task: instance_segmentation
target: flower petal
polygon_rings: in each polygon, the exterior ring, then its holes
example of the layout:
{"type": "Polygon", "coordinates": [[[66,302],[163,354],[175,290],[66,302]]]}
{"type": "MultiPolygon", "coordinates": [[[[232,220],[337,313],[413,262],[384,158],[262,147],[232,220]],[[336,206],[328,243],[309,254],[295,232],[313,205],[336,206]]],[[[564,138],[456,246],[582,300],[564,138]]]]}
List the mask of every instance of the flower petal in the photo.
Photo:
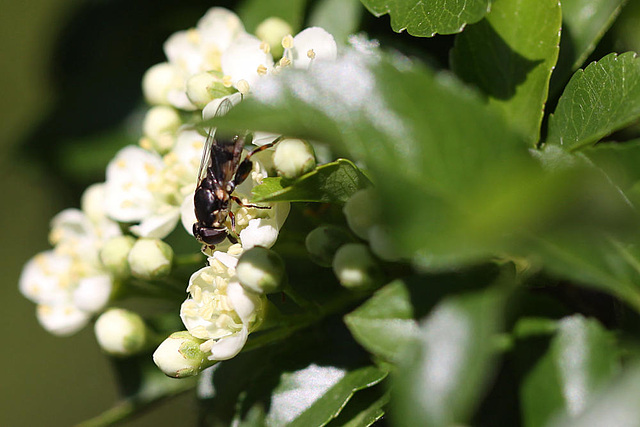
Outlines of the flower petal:
{"type": "Polygon", "coordinates": [[[211,356],[208,357],[209,360],[226,360],[234,357],[243,349],[248,337],[248,331],[247,327],[243,327],[238,333],[218,340],[211,346],[211,356]]]}

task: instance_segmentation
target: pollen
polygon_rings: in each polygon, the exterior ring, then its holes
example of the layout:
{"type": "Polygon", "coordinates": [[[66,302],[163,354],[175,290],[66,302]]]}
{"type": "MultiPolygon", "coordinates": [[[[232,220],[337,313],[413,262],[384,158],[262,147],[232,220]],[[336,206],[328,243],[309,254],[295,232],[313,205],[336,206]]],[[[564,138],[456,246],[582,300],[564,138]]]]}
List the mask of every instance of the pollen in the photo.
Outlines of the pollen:
{"type": "Polygon", "coordinates": [[[293,38],[291,35],[288,35],[283,38],[281,43],[283,48],[287,49],[291,49],[292,48],[294,43],[293,38]]]}
{"type": "Polygon", "coordinates": [[[268,43],[264,41],[262,41],[260,45],[260,49],[266,54],[268,54],[270,51],[270,47],[268,43]]]}
{"type": "Polygon", "coordinates": [[[227,88],[232,86],[233,84],[232,77],[228,75],[224,75],[222,78],[222,84],[227,88]]]}
{"type": "Polygon", "coordinates": [[[290,65],[292,61],[285,57],[282,57],[280,61],[279,60],[279,64],[281,67],[285,67],[290,65]]]}
{"type": "Polygon", "coordinates": [[[153,175],[156,171],[156,170],[155,166],[149,163],[145,163],[144,166],[145,171],[149,176],[153,175]]]}
{"type": "Polygon", "coordinates": [[[196,29],[192,28],[187,31],[187,37],[190,42],[194,44],[199,44],[201,40],[200,35],[196,29]]]}
{"type": "Polygon", "coordinates": [[[140,147],[147,150],[151,150],[152,148],[152,144],[149,138],[147,137],[142,137],[141,139],[140,137],[139,143],[140,147]]]}
{"type": "Polygon", "coordinates": [[[126,168],[127,164],[125,160],[123,159],[121,159],[116,162],[116,166],[121,169],[122,169],[126,168]]]}
{"type": "Polygon", "coordinates": [[[238,90],[241,94],[246,94],[248,93],[250,89],[249,84],[246,80],[242,79],[237,82],[236,86],[238,90]]]}
{"type": "Polygon", "coordinates": [[[260,75],[266,75],[267,73],[267,69],[264,65],[260,64],[257,68],[257,73],[260,75]]]}
{"type": "Polygon", "coordinates": [[[313,49],[309,49],[307,52],[307,57],[311,59],[314,59],[316,56],[316,54],[313,49]]]}

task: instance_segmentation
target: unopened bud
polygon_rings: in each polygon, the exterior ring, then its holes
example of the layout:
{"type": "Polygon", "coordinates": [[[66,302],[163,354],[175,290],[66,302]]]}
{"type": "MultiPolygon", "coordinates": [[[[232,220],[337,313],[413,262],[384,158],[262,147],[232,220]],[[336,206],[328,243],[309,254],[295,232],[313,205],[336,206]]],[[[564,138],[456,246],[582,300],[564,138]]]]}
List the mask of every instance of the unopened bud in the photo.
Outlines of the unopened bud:
{"type": "Polygon", "coordinates": [[[284,49],[281,42],[282,42],[283,37],[292,33],[293,31],[292,27],[285,21],[277,17],[270,17],[260,23],[256,29],[256,36],[267,43],[274,58],[282,56],[284,49]]]}
{"type": "Polygon", "coordinates": [[[329,225],[324,225],[314,229],[306,236],[305,243],[306,248],[312,261],[321,266],[326,267],[331,267],[334,256],[340,246],[351,241],[347,230],[340,227],[329,225]]]}
{"type": "Polygon", "coordinates": [[[172,334],[160,344],[153,355],[154,362],[163,373],[170,377],[177,378],[183,378],[196,375],[203,369],[211,365],[207,357],[210,353],[205,353],[200,349],[200,345],[205,341],[194,337],[186,331],[181,331],[172,334]]]}
{"type": "Polygon", "coordinates": [[[160,239],[140,238],[135,243],[128,255],[128,260],[131,272],[134,277],[145,279],[152,279],[165,276],[170,272],[173,255],[173,251],[171,247],[160,239]]]}
{"type": "Polygon", "coordinates": [[[81,209],[93,222],[98,222],[106,216],[105,209],[106,211],[105,202],[105,183],[98,183],[89,186],[83,193],[81,199],[81,209]]]}
{"type": "Polygon", "coordinates": [[[117,277],[125,277],[129,275],[129,268],[128,255],[137,240],[131,236],[118,236],[108,240],[103,246],[100,252],[100,259],[104,267],[114,274],[117,277]]]}
{"type": "Polygon", "coordinates": [[[136,354],[142,350],[145,346],[147,335],[147,328],[142,318],[137,314],[127,310],[116,308],[112,308],[103,313],[96,321],[94,329],[97,340],[101,348],[107,353],[118,356],[127,356],[136,354]]]}
{"type": "Polygon", "coordinates": [[[190,101],[199,108],[202,109],[210,102],[215,99],[224,97],[235,92],[235,88],[225,86],[222,81],[222,77],[221,73],[213,71],[196,74],[189,79],[186,86],[187,90],[187,95],[190,101]]]}
{"type": "Polygon", "coordinates": [[[277,144],[273,157],[274,165],[279,175],[292,179],[296,178],[314,169],[316,164],[313,148],[305,141],[298,139],[284,139],[277,144]]]}
{"type": "Polygon", "coordinates": [[[360,238],[368,240],[370,231],[372,227],[380,222],[380,218],[379,201],[376,193],[373,187],[369,187],[358,191],[351,196],[347,201],[343,209],[347,222],[352,231],[360,238]]]}
{"type": "Polygon", "coordinates": [[[175,140],[175,135],[182,122],[178,113],[174,108],[166,106],[157,106],[150,109],[147,113],[143,122],[143,132],[150,141],[153,148],[160,153],[165,153],[173,147],[175,140]]]}
{"type": "Polygon", "coordinates": [[[182,79],[175,68],[170,64],[166,62],[157,64],[148,69],[144,75],[142,82],[144,96],[149,103],[153,105],[169,105],[168,98],[169,91],[180,87],[182,79]]]}
{"type": "Polygon", "coordinates": [[[266,294],[278,291],[283,281],[285,272],[284,264],[279,255],[275,252],[260,246],[256,246],[243,253],[238,262],[236,269],[236,273],[239,281],[245,288],[261,294],[266,294]]]}
{"type": "Polygon", "coordinates": [[[373,287],[380,283],[382,278],[382,272],[378,264],[378,261],[374,258],[366,245],[357,243],[350,243],[344,245],[338,249],[333,260],[333,270],[340,283],[345,287],[351,289],[364,289],[373,287]]]}

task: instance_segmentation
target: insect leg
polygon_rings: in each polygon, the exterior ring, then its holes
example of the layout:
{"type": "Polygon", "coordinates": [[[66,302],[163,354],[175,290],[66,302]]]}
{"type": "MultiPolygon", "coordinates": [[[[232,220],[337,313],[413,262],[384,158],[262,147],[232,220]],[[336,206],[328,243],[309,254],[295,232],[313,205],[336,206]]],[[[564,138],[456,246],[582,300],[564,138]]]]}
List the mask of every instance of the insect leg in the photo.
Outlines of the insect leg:
{"type": "Polygon", "coordinates": [[[250,160],[251,156],[272,147],[281,140],[283,139],[283,136],[280,136],[270,143],[258,147],[251,151],[239,165],[233,180],[234,187],[239,185],[245,181],[250,172],[252,168],[252,164],[250,160]]]}
{"type": "MultiPolygon", "coordinates": [[[[247,208],[267,209],[271,209],[271,207],[269,206],[261,206],[250,204],[246,204],[241,201],[237,196],[231,196],[231,199],[241,206],[247,208]]],[[[233,224],[233,217],[232,219],[232,226],[233,224]]],[[[231,212],[228,213],[231,214],[231,212]]]]}

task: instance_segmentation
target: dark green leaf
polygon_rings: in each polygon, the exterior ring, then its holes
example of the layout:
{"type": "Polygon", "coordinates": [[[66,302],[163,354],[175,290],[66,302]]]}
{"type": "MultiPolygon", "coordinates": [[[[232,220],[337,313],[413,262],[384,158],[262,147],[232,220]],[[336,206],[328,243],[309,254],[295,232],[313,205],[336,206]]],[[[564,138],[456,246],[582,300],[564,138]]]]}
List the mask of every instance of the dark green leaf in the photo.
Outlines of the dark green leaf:
{"type": "Polygon", "coordinates": [[[254,201],[259,202],[267,201],[274,202],[279,201],[302,202],[318,202],[345,203],[352,194],[359,190],[371,185],[369,180],[353,163],[345,159],[338,159],[337,161],[323,165],[291,182],[281,178],[267,178],[262,185],[256,186],[252,191],[254,201]]]}
{"type": "Polygon", "coordinates": [[[559,235],[552,237],[542,237],[534,239],[529,247],[533,256],[541,260],[547,269],[557,275],[600,290],[616,296],[627,302],[640,312],[640,254],[636,245],[621,242],[616,239],[602,235],[586,234],[580,235],[559,235]]]}
{"type": "Polygon", "coordinates": [[[271,17],[278,17],[284,20],[290,24],[295,32],[299,31],[302,25],[307,0],[281,0],[277,1],[265,0],[244,0],[238,8],[238,13],[244,24],[247,31],[254,32],[257,26],[264,20],[271,17]]]}
{"type": "Polygon", "coordinates": [[[413,317],[413,308],[411,304],[409,294],[405,284],[401,280],[396,280],[378,291],[364,304],[350,314],[346,315],[344,320],[355,339],[371,353],[391,361],[397,360],[403,346],[415,340],[418,334],[418,326],[413,317]]]}
{"type": "Polygon", "coordinates": [[[551,227],[578,227],[620,218],[615,215],[622,203],[608,203],[620,195],[608,185],[602,200],[589,200],[590,214],[570,218],[565,210],[577,209],[574,205],[565,201],[602,195],[593,191],[593,183],[578,172],[545,174],[529,152],[529,145],[471,92],[448,75],[432,73],[418,66],[389,62],[378,56],[365,56],[351,52],[335,62],[317,63],[310,72],[283,73],[256,86],[254,96],[236,107],[227,115],[214,121],[216,126],[259,129],[329,143],[337,150],[349,151],[352,157],[365,165],[379,192],[384,221],[402,254],[429,268],[439,268],[478,260],[509,249],[522,230],[535,234],[551,227]],[[596,215],[598,204],[606,204],[607,217],[596,215]]]}
{"type": "Polygon", "coordinates": [[[407,30],[409,34],[422,37],[430,37],[436,34],[451,34],[460,32],[466,24],[477,22],[489,11],[491,0],[432,0],[427,2],[420,0],[361,0],[367,9],[377,17],[389,13],[391,20],[392,29],[397,32],[407,30]]]}
{"type": "Polygon", "coordinates": [[[359,0],[319,0],[316,4],[310,15],[309,22],[309,26],[318,26],[323,28],[333,35],[337,42],[346,42],[349,35],[357,33],[362,14],[362,5],[359,0]]]}
{"type": "Polygon", "coordinates": [[[464,80],[477,86],[487,95],[489,104],[498,109],[510,123],[522,131],[532,145],[538,141],[543,112],[548,92],[549,80],[557,58],[561,24],[561,9],[557,0],[498,0],[493,2],[491,11],[483,21],[469,27],[457,37],[451,58],[454,71],[464,80]]]}
{"type": "Polygon", "coordinates": [[[621,55],[611,54],[575,73],[561,97],[555,112],[550,119],[548,143],[562,146],[568,150],[578,150],[593,144],[605,136],[630,124],[640,118],[640,62],[635,53],[629,52],[621,55]]]}
{"type": "Polygon", "coordinates": [[[381,392],[375,393],[381,385],[376,387],[370,388],[364,391],[357,393],[338,417],[329,423],[329,427],[367,427],[373,424],[381,418],[385,413],[384,408],[390,400],[389,391],[381,395],[381,392]]]}
{"type": "Polygon", "coordinates": [[[505,298],[504,292],[491,288],[487,290],[450,297],[438,304],[420,327],[420,339],[407,349],[404,362],[398,374],[392,402],[397,426],[437,426],[467,425],[492,375],[496,352],[496,335],[501,329],[505,298]]]}
{"type": "Polygon", "coordinates": [[[544,427],[555,415],[564,413],[574,416],[582,412],[592,404],[594,396],[616,373],[619,367],[618,356],[614,343],[613,336],[596,321],[577,315],[559,321],[557,334],[552,340],[549,349],[525,378],[521,387],[521,393],[524,427],[544,427]]]}
{"type": "Polygon", "coordinates": [[[602,426],[629,427],[640,427],[640,366],[637,361],[630,366],[609,385],[593,398],[590,405],[582,412],[574,416],[565,416],[546,425],[549,427],[598,427],[602,426]]]}
{"type": "Polygon", "coordinates": [[[640,181],[640,140],[635,140],[622,143],[604,143],[598,144],[594,147],[585,149],[581,152],[617,184],[622,190],[626,190],[632,187],[635,183],[640,181]]]}
{"type": "Polygon", "coordinates": [[[347,372],[335,367],[325,367],[312,364],[306,368],[283,375],[280,380],[280,384],[275,388],[267,421],[270,425],[307,426],[315,425],[320,426],[324,425],[336,417],[355,392],[372,386],[383,380],[387,373],[373,366],[362,368],[347,372]]]}
{"type": "Polygon", "coordinates": [[[592,52],[599,40],[617,17],[626,0],[562,0],[563,23],[560,52],[560,57],[551,81],[551,93],[557,93],[573,71],[580,67],[592,52]]]}

